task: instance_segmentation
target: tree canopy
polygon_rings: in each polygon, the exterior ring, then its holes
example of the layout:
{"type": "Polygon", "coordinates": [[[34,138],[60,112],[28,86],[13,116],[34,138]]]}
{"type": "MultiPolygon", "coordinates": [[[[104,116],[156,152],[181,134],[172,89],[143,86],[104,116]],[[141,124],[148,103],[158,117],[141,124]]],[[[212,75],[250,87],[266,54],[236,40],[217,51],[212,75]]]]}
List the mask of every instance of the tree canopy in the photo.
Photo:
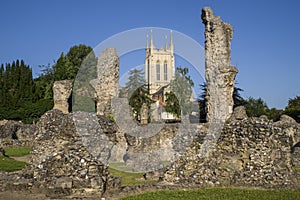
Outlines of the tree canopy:
{"type": "MultiPolygon", "coordinates": [[[[37,78],[33,79],[32,70],[28,64],[27,66],[23,60],[18,60],[5,64],[1,64],[0,69],[0,119],[6,119],[21,120],[26,123],[31,123],[38,120],[41,115],[53,108],[53,91],[52,89],[54,81],[67,79],[74,80],[79,69],[83,61],[88,54],[90,58],[89,61],[84,63],[96,64],[96,58],[93,53],[89,55],[90,52],[92,52],[92,48],[84,45],[70,47],[69,51],[65,56],[63,52],[54,65],[41,66],[41,73],[37,78]]],[[[96,74],[94,69],[86,72],[92,77],[96,74]]]]}
{"type": "Polygon", "coordinates": [[[189,71],[188,68],[184,68],[178,67],[175,72],[175,76],[173,80],[171,80],[170,85],[170,89],[173,93],[166,93],[166,98],[167,96],[166,103],[167,101],[166,109],[168,112],[178,115],[179,110],[181,111],[183,115],[185,115],[190,114],[192,107],[191,96],[192,98],[192,88],[194,85],[194,83],[191,78],[188,74],[189,71]],[[179,109],[174,106],[178,104],[179,102],[180,108],[181,109],[179,109]]]}
{"type": "Polygon", "coordinates": [[[295,96],[297,97],[291,98],[289,99],[288,104],[285,109],[284,112],[284,114],[286,114],[293,118],[299,123],[300,123],[300,96],[295,96]]]}
{"type": "Polygon", "coordinates": [[[148,107],[150,110],[151,103],[153,103],[153,102],[149,96],[149,94],[145,84],[144,75],[143,70],[134,69],[129,71],[129,73],[128,82],[126,83],[125,90],[129,99],[129,105],[131,106],[133,115],[136,120],[140,122],[140,116],[142,106],[145,102],[148,107]]]}

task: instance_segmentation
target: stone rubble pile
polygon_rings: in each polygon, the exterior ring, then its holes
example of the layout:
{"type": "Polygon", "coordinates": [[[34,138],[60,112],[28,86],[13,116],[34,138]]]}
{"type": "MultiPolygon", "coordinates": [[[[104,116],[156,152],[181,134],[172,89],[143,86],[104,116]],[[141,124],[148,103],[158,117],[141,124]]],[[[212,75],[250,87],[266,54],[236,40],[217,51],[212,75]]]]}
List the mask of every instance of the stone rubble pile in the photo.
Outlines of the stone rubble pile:
{"type": "Polygon", "coordinates": [[[290,188],[297,187],[296,173],[293,167],[291,150],[294,138],[299,134],[299,129],[290,129],[287,132],[287,127],[283,127],[277,124],[263,118],[247,118],[242,120],[233,122],[225,125],[216,146],[208,157],[200,157],[201,143],[195,141],[188,149],[187,153],[169,166],[165,172],[163,179],[165,182],[188,185],[215,186],[236,186],[272,188],[290,188]]]}
{"type": "Polygon", "coordinates": [[[96,196],[101,197],[105,191],[120,187],[121,182],[120,179],[112,177],[109,173],[106,166],[96,158],[89,152],[76,132],[76,128],[73,119],[73,114],[64,115],[61,111],[55,110],[51,110],[44,114],[37,125],[37,131],[33,142],[32,159],[27,167],[16,177],[12,177],[13,184],[8,182],[4,187],[16,189],[17,187],[25,189],[34,189],[45,192],[47,196],[54,198],[69,196],[77,197],[96,196]]]}

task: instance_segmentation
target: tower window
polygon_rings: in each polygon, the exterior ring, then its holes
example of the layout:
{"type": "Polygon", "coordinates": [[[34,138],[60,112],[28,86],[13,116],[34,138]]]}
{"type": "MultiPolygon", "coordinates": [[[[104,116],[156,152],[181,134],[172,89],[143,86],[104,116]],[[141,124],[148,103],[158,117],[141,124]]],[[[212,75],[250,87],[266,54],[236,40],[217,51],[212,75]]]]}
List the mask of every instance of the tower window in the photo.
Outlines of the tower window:
{"type": "Polygon", "coordinates": [[[160,80],[160,65],[159,60],[156,65],[156,80],[160,80]]]}
{"type": "Polygon", "coordinates": [[[168,71],[166,70],[168,70],[167,66],[167,62],[165,60],[164,65],[164,80],[168,80],[168,71]]]}

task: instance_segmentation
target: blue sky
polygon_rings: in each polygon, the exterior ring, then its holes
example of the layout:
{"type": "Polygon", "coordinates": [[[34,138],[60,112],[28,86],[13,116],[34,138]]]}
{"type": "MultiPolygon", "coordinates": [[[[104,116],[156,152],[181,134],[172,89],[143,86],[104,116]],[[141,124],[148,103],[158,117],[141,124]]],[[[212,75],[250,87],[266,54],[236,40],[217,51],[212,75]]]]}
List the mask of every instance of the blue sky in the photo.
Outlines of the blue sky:
{"type": "Polygon", "coordinates": [[[204,46],[204,27],[201,21],[200,16],[202,7],[209,6],[226,22],[232,24],[234,31],[232,43],[232,62],[239,70],[237,77],[238,87],[244,89],[243,96],[247,97],[251,96],[256,98],[260,97],[266,101],[269,107],[284,108],[287,104],[288,99],[300,94],[300,68],[299,64],[300,50],[300,24],[299,17],[300,1],[294,0],[225,0],[187,0],[183,1],[165,0],[154,0],[150,1],[138,0],[119,1],[113,0],[106,1],[52,0],[21,1],[11,0],[3,0],[0,4],[0,63],[7,63],[17,59],[22,59],[33,68],[34,73],[38,74],[39,70],[38,65],[53,64],[62,52],[67,52],[70,47],[79,44],[84,44],[94,47],[111,36],[130,29],[144,27],[161,27],[171,29],[183,33],[192,38],[200,44],[204,46]]]}

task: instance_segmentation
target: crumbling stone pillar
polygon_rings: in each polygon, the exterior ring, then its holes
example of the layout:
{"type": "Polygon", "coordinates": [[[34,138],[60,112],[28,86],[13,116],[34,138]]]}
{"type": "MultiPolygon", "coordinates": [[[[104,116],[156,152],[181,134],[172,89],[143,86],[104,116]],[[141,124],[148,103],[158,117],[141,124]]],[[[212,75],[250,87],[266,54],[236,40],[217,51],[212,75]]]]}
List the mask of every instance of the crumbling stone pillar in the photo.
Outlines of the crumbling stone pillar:
{"type": "Polygon", "coordinates": [[[69,111],[69,103],[68,101],[72,92],[72,81],[68,80],[63,80],[61,81],[55,81],[53,87],[53,91],[54,105],[53,109],[61,110],[64,114],[67,114],[69,111]]]}
{"type": "Polygon", "coordinates": [[[97,67],[98,77],[95,83],[93,84],[96,92],[95,97],[96,97],[97,107],[97,115],[103,115],[107,113],[112,113],[111,106],[111,99],[118,96],[119,74],[119,60],[116,49],[114,48],[107,48],[99,55],[98,60],[97,67]]]}
{"type": "Polygon", "coordinates": [[[210,122],[213,120],[219,120],[224,121],[230,118],[231,114],[233,110],[233,94],[235,81],[235,77],[238,71],[235,67],[230,65],[230,43],[232,39],[233,30],[231,25],[223,22],[219,16],[215,16],[211,8],[207,7],[202,9],[202,20],[205,27],[205,60],[206,72],[207,96],[206,95],[207,103],[207,121],[210,122]]]}

